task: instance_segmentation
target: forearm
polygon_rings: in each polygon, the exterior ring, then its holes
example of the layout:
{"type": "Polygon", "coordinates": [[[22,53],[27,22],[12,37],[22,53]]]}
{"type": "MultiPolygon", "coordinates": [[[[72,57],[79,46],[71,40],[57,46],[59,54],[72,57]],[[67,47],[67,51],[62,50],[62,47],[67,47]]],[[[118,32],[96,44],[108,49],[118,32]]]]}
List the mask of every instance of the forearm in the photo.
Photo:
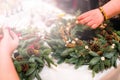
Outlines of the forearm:
{"type": "Polygon", "coordinates": [[[105,12],[107,17],[110,18],[120,13],[120,0],[112,0],[110,1],[103,6],[102,5],[104,12],[105,12]]]}
{"type": "Polygon", "coordinates": [[[113,69],[107,74],[100,79],[101,80],[120,80],[120,64],[117,68],[113,69]]]}
{"type": "Polygon", "coordinates": [[[0,80],[19,80],[19,78],[15,69],[14,65],[10,56],[6,55],[6,54],[5,52],[1,51],[0,52],[0,80]],[[4,54],[5,54],[5,55],[1,55],[4,54]]]}

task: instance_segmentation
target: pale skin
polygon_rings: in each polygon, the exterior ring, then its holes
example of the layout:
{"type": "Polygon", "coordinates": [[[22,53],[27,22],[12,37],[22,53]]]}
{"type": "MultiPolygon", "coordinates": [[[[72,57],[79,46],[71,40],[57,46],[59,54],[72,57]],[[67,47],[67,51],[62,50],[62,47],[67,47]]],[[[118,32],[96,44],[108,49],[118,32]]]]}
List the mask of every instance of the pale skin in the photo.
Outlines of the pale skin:
{"type": "Polygon", "coordinates": [[[15,69],[11,56],[13,51],[17,48],[19,41],[18,37],[13,31],[6,28],[3,28],[3,35],[0,35],[0,80],[20,80],[18,75],[15,69]]]}
{"type": "MultiPolygon", "coordinates": [[[[101,25],[104,20],[104,18],[99,9],[97,8],[98,9],[94,9],[84,13],[80,15],[77,19],[77,20],[79,24],[83,24],[88,26],[94,29],[98,27],[99,27],[100,23],[101,25]]],[[[110,1],[104,5],[102,7],[104,11],[105,12],[107,17],[109,18],[107,19],[111,18],[116,15],[120,13],[120,0],[112,0],[110,1]]]]}
{"type": "Polygon", "coordinates": [[[114,69],[113,69],[108,73],[110,74],[107,74],[100,79],[101,80],[120,80],[120,65],[118,65],[118,67],[114,69]]]}

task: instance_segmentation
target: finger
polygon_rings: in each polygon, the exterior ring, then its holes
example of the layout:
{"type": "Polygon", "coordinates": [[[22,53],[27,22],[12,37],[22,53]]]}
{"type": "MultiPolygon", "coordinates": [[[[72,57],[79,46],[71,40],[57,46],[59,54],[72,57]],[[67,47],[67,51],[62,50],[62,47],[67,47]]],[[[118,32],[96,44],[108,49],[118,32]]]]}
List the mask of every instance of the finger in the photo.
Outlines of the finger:
{"type": "Polygon", "coordinates": [[[78,21],[83,19],[89,16],[90,15],[89,12],[86,12],[77,17],[77,19],[78,21]]]}
{"type": "Polygon", "coordinates": [[[95,29],[99,26],[97,24],[93,24],[91,27],[93,29],[95,29]]]}
{"type": "Polygon", "coordinates": [[[12,31],[10,31],[11,37],[12,35],[12,39],[17,47],[19,44],[19,39],[17,35],[12,31]]]}
{"type": "Polygon", "coordinates": [[[84,16],[81,15],[77,17],[78,22],[79,21],[85,18],[84,17],[84,16]]]}
{"type": "Polygon", "coordinates": [[[85,13],[77,17],[77,19],[78,21],[84,19],[87,15],[85,13]]]}
{"type": "Polygon", "coordinates": [[[79,21],[79,23],[84,24],[88,23],[88,22],[92,21],[92,18],[91,17],[87,17],[79,21]]]}
{"type": "Polygon", "coordinates": [[[14,40],[19,41],[19,39],[16,33],[11,30],[10,29],[10,34],[13,39],[14,40]]]}
{"type": "Polygon", "coordinates": [[[6,37],[9,38],[10,36],[8,28],[4,27],[2,27],[3,33],[4,36],[2,37],[6,37]]]}
{"type": "Polygon", "coordinates": [[[90,27],[95,23],[92,21],[91,21],[86,24],[86,25],[90,27]]]}

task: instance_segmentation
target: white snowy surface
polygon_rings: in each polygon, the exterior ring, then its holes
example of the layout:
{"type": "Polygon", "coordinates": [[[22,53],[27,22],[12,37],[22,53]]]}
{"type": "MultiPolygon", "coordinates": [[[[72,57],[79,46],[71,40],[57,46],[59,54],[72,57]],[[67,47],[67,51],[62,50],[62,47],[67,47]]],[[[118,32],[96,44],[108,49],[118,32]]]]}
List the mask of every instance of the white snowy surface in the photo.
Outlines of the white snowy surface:
{"type": "MultiPolygon", "coordinates": [[[[75,69],[74,66],[69,64],[63,63],[64,64],[60,64],[56,66],[58,67],[52,66],[52,68],[47,68],[49,67],[45,66],[40,74],[43,80],[100,80],[100,78],[101,78],[107,74],[113,69],[115,69],[113,67],[107,70],[103,70],[105,71],[99,73],[94,76],[96,77],[92,77],[92,71],[90,70],[88,70],[88,66],[86,65],[79,67],[81,68],[75,69]]],[[[120,64],[120,62],[118,59],[117,63],[120,64]]]]}
{"type": "MultiPolygon", "coordinates": [[[[0,25],[2,26],[17,27],[18,29],[22,28],[26,28],[25,27],[30,25],[31,19],[33,23],[32,26],[39,27],[41,29],[46,29],[46,27],[43,20],[42,19],[43,15],[46,19],[55,17],[57,14],[62,13],[62,11],[58,9],[53,6],[50,6],[47,2],[47,4],[40,1],[42,0],[20,0],[20,5],[16,6],[16,7],[12,12],[10,11],[7,13],[0,15],[0,25]],[[32,16],[34,17],[31,17],[32,16]]],[[[49,67],[45,66],[40,74],[42,78],[42,80],[98,80],[103,76],[108,73],[109,73],[110,70],[114,68],[109,69],[97,74],[96,75],[93,79],[91,70],[88,70],[88,68],[85,64],[85,66],[82,66],[78,69],[74,69],[74,66],[73,65],[69,65],[69,64],[64,63],[57,66],[58,67],[52,66],[52,68],[47,68],[49,67]]]]}

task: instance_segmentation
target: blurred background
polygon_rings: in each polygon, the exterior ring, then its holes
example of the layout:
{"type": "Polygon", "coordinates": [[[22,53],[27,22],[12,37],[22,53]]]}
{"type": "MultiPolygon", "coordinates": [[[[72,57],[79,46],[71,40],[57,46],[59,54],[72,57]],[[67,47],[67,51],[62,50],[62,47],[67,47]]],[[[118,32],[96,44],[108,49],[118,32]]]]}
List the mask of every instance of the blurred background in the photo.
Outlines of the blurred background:
{"type": "Polygon", "coordinates": [[[82,11],[80,12],[82,13],[95,8],[98,7],[99,2],[98,4],[98,2],[100,1],[96,0],[56,0],[56,5],[63,10],[68,13],[73,13],[77,11],[78,10],[82,11]]]}
{"type": "MultiPolygon", "coordinates": [[[[53,5],[54,3],[54,5],[68,13],[72,13],[71,14],[76,12],[74,11],[80,10],[82,13],[91,9],[93,9],[97,7],[98,7],[99,3],[99,0],[40,0],[38,1],[42,1],[53,5]]],[[[18,5],[20,8],[21,3],[25,0],[0,0],[0,9],[1,9],[0,13],[5,13],[10,10],[12,10],[16,8],[18,5]]],[[[33,0],[28,0],[31,1],[33,0]]]]}
{"type": "MultiPolygon", "coordinates": [[[[2,20],[6,20],[6,18],[7,18],[14,15],[14,16],[25,12],[30,14],[31,15],[32,13],[32,18],[34,13],[36,16],[36,14],[41,16],[42,19],[43,17],[43,15],[48,18],[52,17],[54,18],[56,14],[60,13],[62,13],[60,12],[65,13],[73,15],[78,11],[81,11],[79,12],[83,13],[90,10],[98,7],[103,5],[109,1],[111,0],[0,0],[0,18],[4,18],[0,20],[0,24],[8,24],[3,22],[7,22],[2,20]],[[37,7],[36,8],[36,9],[33,8],[37,7]],[[41,9],[41,13],[40,11],[41,9]]],[[[109,20],[113,23],[113,25],[116,30],[120,30],[120,26],[119,28],[120,22],[120,18],[117,18],[120,16],[114,16],[116,17],[109,20]]]]}

